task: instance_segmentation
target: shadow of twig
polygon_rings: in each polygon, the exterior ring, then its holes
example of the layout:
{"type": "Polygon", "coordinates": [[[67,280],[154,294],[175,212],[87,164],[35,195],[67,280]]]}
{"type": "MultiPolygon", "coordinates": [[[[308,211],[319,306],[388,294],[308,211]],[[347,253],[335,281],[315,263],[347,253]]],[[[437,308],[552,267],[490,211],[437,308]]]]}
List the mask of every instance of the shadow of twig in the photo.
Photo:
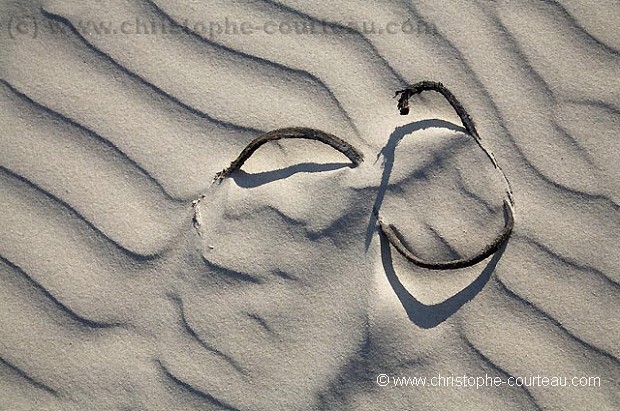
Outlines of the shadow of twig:
{"type": "Polygon", "coordinates": [[[238,186],[244,188],[255,188],[259,186],[287,178],[297,173],[314,173],[337,170],[343,168],[350,168],[350,163],[328,163],[324,164],[312,163],[302,163],[279,169],[255,173],[248,173],[242,170],[239,170],[231,176],[238,186]]]}
{"type": "Polygon", "coordinates": [[[417,131],[429,128],[443,128],[455,131],[465,132],[464,128],[449,122],[438,119],[428,119],[414,122],[404,126],[398,127],[392,132],[386,144],[382,149],[377,156],[377,161],[382,155],[383,159],[383,171],[381,181],[373,207],[373,212],[370,217],[365,240],[365,248],[368,249],[377,224],[377,215],[383,203],[388,186],[391,173],[393,168],[396,148],[402,139],[407,135],[417,131]]]}
{"type": "Polygon", "coordinates": [[[393,267],[391,245],[382,233],[380,235],[382,264],[386,273],[389,282],[411,321],[422,328],[427,329],[436,327],[459,310],[462,306],[474,298],[483,288],[489,280],[497,264],[501,258],[506,248],[508,241],[495,253],[484,269],[474,281],[451,297],[440,303],[432,305],[423,304],[410,293],[401,282],[393,267]]]}

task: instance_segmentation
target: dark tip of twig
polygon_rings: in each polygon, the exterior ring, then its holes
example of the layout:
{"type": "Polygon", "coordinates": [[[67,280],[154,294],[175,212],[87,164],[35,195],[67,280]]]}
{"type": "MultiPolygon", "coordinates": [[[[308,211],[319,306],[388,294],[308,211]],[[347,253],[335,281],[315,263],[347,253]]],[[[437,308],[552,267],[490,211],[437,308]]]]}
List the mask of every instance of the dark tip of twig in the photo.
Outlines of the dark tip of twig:
{"type": "Polygon", "coordinates": [[[400,115],[405,115],[409,114],[410,110],[409,102],[408,98],[409,96],[405,93],[403,93],[399,100],[399,101],[397,106],[400,112],[400,115]]]}

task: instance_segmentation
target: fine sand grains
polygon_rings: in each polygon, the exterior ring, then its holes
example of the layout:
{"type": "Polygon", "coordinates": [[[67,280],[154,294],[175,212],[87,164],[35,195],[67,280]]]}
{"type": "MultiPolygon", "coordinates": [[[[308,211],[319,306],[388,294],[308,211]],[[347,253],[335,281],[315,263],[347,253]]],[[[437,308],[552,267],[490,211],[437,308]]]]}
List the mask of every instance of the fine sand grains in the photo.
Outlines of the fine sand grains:
{"type": "Polygon", "coordinates": [[[617,37],[619,13],[615,2],[545,1],[341,2],[269,1],[104,1],[26,0],[0,3],[0,410],[417,410],[617,410],[620,406],[620,269],[620,165],[620,55],[617,37]],[[477,142],[492,152],[510,183],[517,213],[509,239],[499,251],[474,265],[454,270],[429,270],[411,263],[378,233],[373,205],[399,232],[411,253],[426,261],[457,260],[481,251],[504,226],[505,182],[477,142]],[[476,121],[477,141],[466,123],[438,93],[409,96],[411,116],[398,116],[392,92],[425,79],[446,85],[476,121]],[[491,387],[378,385],[377,376],[400,377],[496,377],[507,383],[491,387]],[[310,129],[322,130],[323,142],[272,134],[250,157],[238,154],[266,132],[283,129],[300,138],[310,129]],[[253,34],[210,33],[209,24],[253,23],[253,34]],[[243,167],[214,185],[211,178],[238,158],[243,167]],[[567,379],[567,387],[553,387],[531,382],[536,376],[567,379]],[[315,32],[296,34],[295,25],[315,26],[315,32]],[[198,208],[201,222],[197,230],[191,222],[198,208]]]}

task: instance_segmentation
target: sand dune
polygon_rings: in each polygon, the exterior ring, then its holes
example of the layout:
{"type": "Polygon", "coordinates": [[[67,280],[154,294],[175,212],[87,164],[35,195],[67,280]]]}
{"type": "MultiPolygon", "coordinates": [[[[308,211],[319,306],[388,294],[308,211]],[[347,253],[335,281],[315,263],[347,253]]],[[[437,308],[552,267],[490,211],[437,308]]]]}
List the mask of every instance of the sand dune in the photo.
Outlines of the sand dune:
{"type": "Polygon", "coordinates": [[[619,167],[620,91],[619,10],[614,1],[584,4],[576,1],[418,2],[343,1],[326,4],[298,1],[30,1],[0,4],[0,227],[0,410],[499,410],[617,410],[620,406],[620,213],[619,167]],[[474,255],[502,230],[505,182],[440,94],[426,93],[411,99],[412,115],[399,117],[393,92],[425,79],[443,82],[459,98],[474,119],[484,145],[500,163],[515,196],[516,224],[509,241],[496,254],[470,268],[430,271],[412,264],[378,233],[373,207],[402,233],[411,251],[430,261],[474,255]],[[234,174],[215,185],[212,181],[257,135],[284,127],[312,127],[342,138],[362,153],[365,160],[355,168],[342,153],[316,141],[292,139],[266,143],[234,174]],[[561,377],[569,380],[566,388],[517,383],[479,387],[431,386],[431,379],[440,375],[501,378],[561,377]],[[426,386],[397,386],[397,377],[426,378],[426,386]],[[253,24],[252,34],[226,32],[226,24],[253,24]],[[578,386],[581,377],[597,379],[597,386],[578,386]],[[315,32],[296,34],[297,27],[314,27],[315,32]],[[391,21],[398,29],[390,34],[385,29],[391,21]],[[364,21],[385,32],[370,32],[364,21]],[[376,378],[387,375],[387,387],[376,378]]]}

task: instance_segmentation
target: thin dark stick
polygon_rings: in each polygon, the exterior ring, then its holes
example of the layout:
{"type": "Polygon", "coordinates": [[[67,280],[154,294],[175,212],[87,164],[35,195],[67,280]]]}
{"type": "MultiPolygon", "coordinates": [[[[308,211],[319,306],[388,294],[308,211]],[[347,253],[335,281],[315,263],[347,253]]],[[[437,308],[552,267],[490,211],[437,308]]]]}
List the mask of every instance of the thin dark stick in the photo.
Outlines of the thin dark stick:
{"type": "Polygon", "coordinates": [[[424,260],[414,255],[405,245],[402,234],[393,225],[385,223],[378,214],[378,210],[375,210],[381,231],[388,241],[396,248],[398,252],[410,261],[418,266],[433,270],[457,269],[471,266],[485,259],[499,250],[511,235],[514,225],[514,202],[509,181],[501,168],[490,151],[483,146],[472,119],[457,98],[441,82],[423,81],[396,92],[395,97],[400,95],[398,106],[401,115],[409,115],[409,98],[424,91],[435,91],[443,95],[453,108],[459,117],[465,129],[475,140],[491,161],[496,169],[500,172],[507,186],[507,192],[508,200],[504,200],[504,208],[506,215],[506,221],[503,229],[496,238],[478,253],[471,257],[447,261],[433,262],[424,260]]]}
{"type": "Polygon", "coordinates": [[[482,141],[477,131],[473,120],[453,93],[440,82],[426,81],[422,81],[409,86],[405,89],[396,92],[395,97],[400,96],[398,104],[398,108],[401,115],[408,115],[410,110],[409,102],[409,98],[424,91],[434,91],[440,93],[448,101],[459,117],[463,126],[466,130],[474,139],[478,145],[493,164],[495,168],[499,170],[508,188],[507,193],[510,203],[514,205],[513,195],[510,183],[493,155],[482,143],[482,141]]]}
{"type": "MultiPolygon", "coordinates": [[[[352,163],[351,167],[357,167],[363,160],[363,156],[361,152],[345,141],[331,134],[315,129],[299,127],[292,127],[273,130],[263,134],[255,139],[247,145],[237,158],[226,168],[216,174],[213,180],[213,184],[218,183],[224,179],[230,177],[232,173],[240,169],[247,160],[265,143],[282,139],[306,139],[319,141],[332,147],[346,156],[352,163]]],[[[193,226],[198,230],[201,225],[201,219],[198,206],[205,195],[203,194],[200,198],[191,202],[194,209],[193,222],[193,226]]]]}
{"type": "Polygon", "coordinates": [[[504,208],[507,218],[504,228],[496,238],[481,251],[472,257],[442,262],[433,262],[424,260],[416,256],[405,246],[402,235],[393,225],[384,223],[379,217],[379,222],[381,230],[388,240],[402,255],[415,264],[421,267],[433,270],[456,269],[468,267],[480,262],[498,251],[511,234],[514,224],[514,217],[512,208],[506,199],[504,202],[504,208]]]}
{"type": "Polygon", "coordinates": [[[268,132],[260,136],[248,144],[236,159],[227,168],[216,174],[214,182],[220,181],[229,176],[235,171],[240,169],[247,160],[251,157],[254,152],[264,144],[268,142],[283,139],[306,139],[319,141],[332,147],[346,156],[352,163],[352,167],[357,167],[363,160],[363,155],[354,147],[345,141],[331,134],[316,129],[297,127],[279,129],[268,132]]]}
{"type": "Polygon", "coordinates": [[[436,91],[443,95],[453,108],[461,120],[464,127],[468,133],[474,136],[478,136],[475,126],[471,118],[462,105],[450,90],[449,90],[440,82],[426,81],[422,81],[396,92],[395,97],[400,95],[398,106],[401,115],[405,115],[409,114],[409,98],[414,95],[419,94],[424,91],[436,91]]]}

